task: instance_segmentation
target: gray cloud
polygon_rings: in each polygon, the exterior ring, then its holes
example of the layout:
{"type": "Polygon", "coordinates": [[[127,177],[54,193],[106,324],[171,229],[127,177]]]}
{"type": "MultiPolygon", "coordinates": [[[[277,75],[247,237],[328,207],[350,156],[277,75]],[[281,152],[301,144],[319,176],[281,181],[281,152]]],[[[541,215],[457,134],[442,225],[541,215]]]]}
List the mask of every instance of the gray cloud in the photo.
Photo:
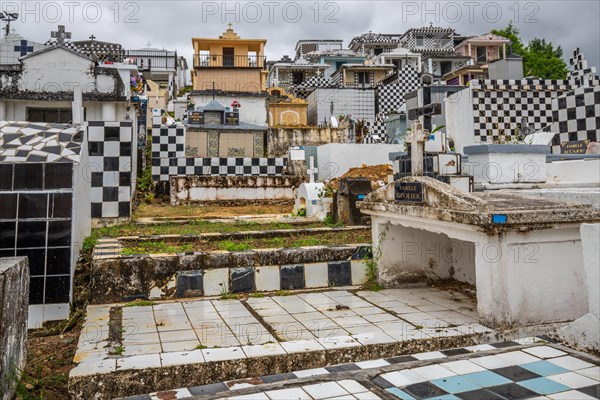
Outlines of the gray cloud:
{"type": "Polygon", "coordinates": [[[11,25],[28,40],[43,42],[50,38],[50,33],[60,23],[73,33],[73,40],[82,40],[93,34],[100,40],[118,42],[128,49],[144,48],[149,41],[153,47],[175,49],[192,62],[191,37],[216,37],[224,31],[228,22],[233,23],[235,31],[245,38],[267,38],[266,54],[269,59],[279,59],[283,54],[293,55],[295,42],[300,39],[343,39],[346,46],[354,36],[371,30],[378,33],[402,33],[410,28],[433,24],[438,26],[451,27],[461,34],[484,34],[492,29],[505,27],[511,19],[515,22],[525,41],[537,37],[544,38],[563,48],[566,61],[574,47],[581,47],[591,66],[600,66],[600,2],[596,0],[584,1],[419,1],[262,1],[251,2],[191,1],[42,1],[0,1],[1,10],[20,12],[21,17],[11,25]]]}

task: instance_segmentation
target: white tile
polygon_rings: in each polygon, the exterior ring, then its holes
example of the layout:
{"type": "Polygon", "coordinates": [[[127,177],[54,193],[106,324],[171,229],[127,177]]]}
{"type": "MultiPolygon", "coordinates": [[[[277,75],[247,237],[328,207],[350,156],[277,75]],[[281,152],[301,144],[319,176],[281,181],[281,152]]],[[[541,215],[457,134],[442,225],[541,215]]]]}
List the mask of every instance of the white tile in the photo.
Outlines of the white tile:
{"type": "Polygon", "coordinates": [[[116,359],[104,359],[102,360],[95,359],[88,361],[79,363],[76,367],[71,370],[68,377],[82,376],[107,373],[114,372],[116,369],[116,359]]]}
{"type": "Polygon", "coordinates": [[[327,349],[341,348],[350,347],[360,346],[361,344],[352,337],[350,336],[339,336],[335,337],[327,337],[318,339],[319,343],[323,345],[327,349]]]}
{"type": "Polygon", "coordinates": [[[246,346],[242,346],[242,348],[247,357],[251,358],[254,357],[260,357],[278,355],[286,354],[285,350],[281,346],[280,344],[276,343],[266,343],[268,344],[246,346]]]}
{"type": "Polygon", "coordinates": [[[523,351],[530,354],[540,358],[552,358],[561,356],[566,355],[566,353],[557,349],[547,346],[537,346],[535,347],[523,349],[523,351]]]}
{"type": "Polygon", "coordinates": [[[316,340],[300,340],[296,341],[291,341],[279,343],[288,354],[299,353],[311,351],[318,351],[326,349],[316,340]]]}
{"type": "Polygon", "coordinates": [[[175,365],[195,364],[204,362],[204,357],[201,350],[195,350],[191,351],[175,352],[161,353],[160,355],[163,367],[175,365]]]}
{"type": "Polygon", "coordinates": [[[340,380],[342,381],[337,381],[338,384],[345,389],[348,393],[353,394],[364,392],[368,391],[369,390],[356,381],[352,380],[340,380]]]}
{"type": "Polygon", "coordinates": [[[204,293],[207,296],[214,296],[219,295],[223,293],[227,293],[229,289],[228,283],[229,281],[229,268],[215,268],[213,269],[208,269],[204,271],[203,281],[204,293]]]}
{"type": "Polygon", "coordinates": [[[414,368],[411,371],[421,376],[427,380],[431,380],[444,378],[456,375],[455,373],[439,365],[430,365],[422,367],[414,368]]]}
{"type": "Polygon", "coordinates": [[[117,371],[129,369],[138,369],[157,368],[161,368],[161,359],[160,354],[146,354],[142,355],[137,355],[129,357],[121,358],[117,359],[117,365],[116,367],[117,371]]]}
{"type": "Polygon", "coordinates": [[[192,341],[168,342],[162,342],[162,352],[178,352],[191,351],[197,348],[201,344],[197,339],[192,341]]]}
{"type": "Polygon", "coordinates": [[[489,369],[504,368],[513,365],[512,363],[495,355],[491,355],[489,356],[479,357],[475,357],[468,359],[472,362],[484,368],[489,369]]]}
{"type": "Polygon", "coordinates": [[[330,372],[324,368],[316,368],[314,369],[310,369],[298,371],[295,371],[294,374],[295,375],[299,378],[309,377],[311,376],[324,375],[330,374],[330,372]]]}
{"type": "Polygon", "coordinates": [[[300,388],[290,388],[288,389],[283,389],[279,390],[267,391],[266,394],[271,400],[304,400],[309,399],[309,395],[304,391],[300,388]]]}
{"type": "Polygon", "coordinates": [[[578,370],[577,373],[596,380],[600,382],[600,367],[597,366],[578,370]]]}
{"type": "Polygon", "coordinates": [[[280,289],[280,279],[279,266],[261,266],[255,268],[255,282],[257,291],[275,291],[280,289]]]}
{"type": "Polygon", "coordinates": [[[571,356],[557,357],[559,358],[548,359],[547,361],[564,368],[572,371],[594,367],[594,365],[590,363],[584,361],[571,356]]]}
{"type": "Polygon", "coordinates": [[[198,337],[193,329],[186,330],[164,331],[161,331],[159,334],[161,342],[172,342],[189,341],[198,340],[198,337]]]}
{"type": "Polygon", "coordinates": [[[510,352],[497,354],[497,358],[498,357],[508,362],[512,365],[516,365],[529,363],[539,361],[540,359],[529,354],[525,353],[521,351],[512,351],[510,352]]]}
{"type": "Polygon", "coordinates": [[[269,398],[265,393],[261,392],[252,394],[244,395],[227,397],[227,400],[269,400],[269,398]]]}
{"type": "Polygon", "coordinates": [[[202,353],[206,362],[217,361],[231,360],[245,358],[247,357],[240,347],[229,347],[227,348],[220,348],[202,349],[202,353]]]}
{"type": "Polygon", "coordinates": [[[305,283],[307,288],[329,287],[328,274],[328,263],[308,263],[304,265],[305,275],[305,283]]]}
{"type": "Polygon", "coordinates": [[[380,400],[381,398],[374,393],[370,391],[366,391],[366,392],[359,393],[354,395],[358,400],[380,400]]]}
{"type": "MultiPolygon", "coordinates": [[[[188,389],[186,388],[179,388],[181,389],[169,390],[169,395],[173,396],[174,394],[175,398],[171,397],[169,398],[176,399],[182,399],[187,398],[192,396],[188,389]],[[174,392],[176,393],[171,393],[174,392]]],[[[164,397],[164,392],[162,392],[163,394],[159,396],[159,392],[155,392],[150,394],[150,396],[151,400],[162,400],[164,397]]]]}
{"type": "Polygon", "coordinates": [[[586,377],[574,372],[568,372],[566,373],[550,376],[547,378],[549,379],[567,386],[571,388],[576,389],[597,384],[599,381],[586,377]]]}
{"type": "Polygon", "coordinates": [[[387,373],[379,375],[384,379],[396,387],[400,387],[422,382],[427,381],[423,376],[419,375],[414,372],[410,370],[403,370],[401,371],[396,371],[387,373]]]}
{"type": "Polygon", "coordinates": [[[468,360],[459,360],[440,364],[442,366],[459,375],[462,375],[477,372],[485,371],[486,369],[468,360]]]}
{"type": "Polygon", "coordinates": [[[446,358],[447,356],[442,353],[438,351],[434,351],[432,352],[428,352],[415,354],[412,356],[416,358],[419,360],[426,360],[442,358],[446,358]]]}
{"type": "Polygon", "coordinates": [[[367,281],[366,262],[365,260],[351,260],[351,269],[352,285],[362,285],[367,281]]]}
{"type": "Polygon", "coordinates": [[[465,349],[466,349],[472,352],[478,352],[483,351],[494,350],[496,349],[492,346],[488,344],[480,344],[482,345],[477,345],[465,347],[465,349]]]}
{"type": "Polygon", "coordinates": [[[308,393],[313,399],[323,399],[346,395],[348,397],[348,392],[341,386],[335,382],[327,382],[323,383],[312,385],[303,386],[302,389],[308,393]]]}
{"type": "Polygon", "coordinates": [[[359,368],[363,369],[376,368],[384,366],[390,365],[390,363],[382,359],[379,359],[375,360],[369,360],[355,363],[359,368]]]}
{"type": "Polygon", "coordinates": [[[547,398],[554,400],[595,400],[596,398],[587,395],[583,393],[579,392],[575,390],[570,390],[572,391],[567,391],[559,393],[547,395],[546,399],[547,398]]]}
{"type": "MultiPolygon", "coordinates": [[[[383,332],[372,332],[368,333],[361,333],[351,336],[361,344],[364,345],[391,343],[397,342],[397,340],[383,332]]],[[[349,328],[350,330],[353,328],[349,328]]]]}

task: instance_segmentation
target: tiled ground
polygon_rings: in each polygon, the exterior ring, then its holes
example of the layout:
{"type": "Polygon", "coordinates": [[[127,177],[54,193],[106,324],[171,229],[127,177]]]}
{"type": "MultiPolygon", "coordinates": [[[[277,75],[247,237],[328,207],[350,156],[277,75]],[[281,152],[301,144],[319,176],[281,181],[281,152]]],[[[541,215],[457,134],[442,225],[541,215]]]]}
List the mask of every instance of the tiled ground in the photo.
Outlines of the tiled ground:
{"type": "Polygon", "coordinates": [[[592,357],[586,359],[565,349],[545,342],[538,338],[527,338],[514,341],[488,344],[346,364],[200,386],[131,397],[126,400],[158,400],[169,394],[176,400],[201,395],[224,399],[266,399],[270,400],[303,399],[369,399],[386,398],[442,400],[449,399],[479,400],[508,399],[596,399],[600,397],[600,368],[596,359],[592,357]],[[279,383],[278,388],[271,387],[275,383],[279,383]],[[299,378],[304,381],[296,383],[299,378]]]}
{"type": "Polygon", "coordinates": [[[276,355],[401,341],[439,336],[455,336],[488,330],[472,319],[475,302],[461,296],[456,302],[447,292],[429,288],[425,290],[419,289],[388,290],[360,293],[364,298],[343,290],[248,299],[245,306],[240,300],[204,300],[160,303],[152,306],[122,307],[122,341],[119,354],[109,355],[108,336],[109,310],[116,305],[89,306],[84,327],[74,361],[80,364],[71,371],[71,377],[129,369],[136,369],[276,355]],[[450,328],[443,328],[449,323],[455,324],[450,328]],[[389,310],[374,306],[371,302],[389,310]],[[260,316],[260,322],[253,314],[260,316]],[[275,331],[275,338],[269,330],[275,331]]]}

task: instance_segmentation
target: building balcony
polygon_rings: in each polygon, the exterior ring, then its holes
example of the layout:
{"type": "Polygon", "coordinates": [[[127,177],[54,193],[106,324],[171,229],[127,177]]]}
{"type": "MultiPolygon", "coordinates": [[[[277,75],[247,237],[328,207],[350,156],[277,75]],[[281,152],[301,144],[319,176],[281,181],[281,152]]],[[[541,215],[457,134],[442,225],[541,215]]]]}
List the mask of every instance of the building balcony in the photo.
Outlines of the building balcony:
{"type": "Polygon", "coordinates": [[[228,55],[206,54],[194,54],[194,68],[200,69],[203,68],[255,68],[266,69],[266,56],[244,55],[228,55]]]}

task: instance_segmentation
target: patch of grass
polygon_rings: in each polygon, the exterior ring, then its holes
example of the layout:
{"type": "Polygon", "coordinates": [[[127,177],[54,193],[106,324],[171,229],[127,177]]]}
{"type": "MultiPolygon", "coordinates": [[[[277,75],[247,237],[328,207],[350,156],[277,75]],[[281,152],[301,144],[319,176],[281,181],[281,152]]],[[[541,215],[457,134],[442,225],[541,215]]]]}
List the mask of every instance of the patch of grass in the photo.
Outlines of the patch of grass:
{"type": "Polygon", "coordinates": [[[289,246],[289,247],[296,248],[301,247],[316,246],[320,244],[321,243],[319,239],[314,237],[305,237],[296,240],[292,242],[289,246]]]}
{"type": "Polygon", "coordinates": [[[130,247],[125,245],[122,249],[122,254],[125,255],[150,254],[165,253],[181,253],[192,252],[194,247],[192,243],[184,244],[169,244],[162,241],[147,241],[143,242],[139,242],[135,245],[130,247]]]}
{"type": "Polygon", "coordinates": [[[197,348],[194,349],[200,350],[208,348],[207,346],[201,344],[195,347],[197,348]]]}
{"type": "Polygon", "coordinates": [[[239,251],[243,251],[250,250],[252,246],[248,243],[243,241],[239,242],[235,242],[231,240],[223,240],[218,243],[218,247],[222,250],[234,252],[239,251]]]}
{"type": "Polygon", "coordinates": [[[155,302],[149,300],[137,299],[136,300],[129,302],[123,305],[123,307],[128,307],[147,306],[152,306],[156,304],[155,302]]]}
{"type": "Polygon", "coordinates": [[[114,353],[117,355],[122,355],[125,351],[125,347],[121,345],[119,345],[114,348],[114,353]]]}
{"type": "Polygon", "coordinates": [[[286,241],[284,238],[280,237],[274,237],[276,238],[271,238],[266,241],[266,242],[269,247],[276,248],[282,248],[286,246],[286,241]]]}
{"type": "Polygon", "coordinates": [[[249,297],[254,298],[263,298],[266,296],[262,293],[251,293],[249,296],[249,297]]]}
{"type": "Polygon", "coordinates": [[[279,290],[275,292],[276,297],[277,296],[289,296],[293,294],[292,292],[285,290],[279,290]]]}
{"type": "Polygon", "coordinates": [[[23,372],[21,374],[21,381],[17,383],[15,393],[15,399],[28,400],[42,400],[46,399],[46,393],[50,390],[63,388],[66,384],[68,380],[68,376],[64,374],[50,375],[44,376],[42,365],[39,364],[34,375],[29,375],[23,372]]]}
{"type": "Polygon", "coordinates": [[[222,291],[220,295],[220,299],[224,300],[233,299],[238,299],[238,294],[233,293],[228,291],[222,291]]]}
{"type": "Polygon", "coordinates": [[[416,325],[415,328],[415,330],[422,330],[424,327],[421,325],[416,325]]]}

